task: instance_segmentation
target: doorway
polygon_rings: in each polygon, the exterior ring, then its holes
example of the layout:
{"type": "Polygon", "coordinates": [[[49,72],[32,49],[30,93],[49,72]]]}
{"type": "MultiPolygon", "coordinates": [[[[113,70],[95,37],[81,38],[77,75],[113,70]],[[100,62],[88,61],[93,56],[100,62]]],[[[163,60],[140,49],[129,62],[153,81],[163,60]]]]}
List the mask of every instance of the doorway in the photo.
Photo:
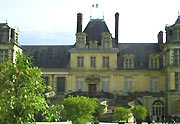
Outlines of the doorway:
{"type": "Polygon", "coordinates": [[[57,77],[57,93],[64,92],[65,92],[65,77],[57,77]]]}
{"type": "Polygon", "coordinates": [[[95,93],[96,91],[96,84],[89,84],[89,92],[91,93],[95,93]]]}

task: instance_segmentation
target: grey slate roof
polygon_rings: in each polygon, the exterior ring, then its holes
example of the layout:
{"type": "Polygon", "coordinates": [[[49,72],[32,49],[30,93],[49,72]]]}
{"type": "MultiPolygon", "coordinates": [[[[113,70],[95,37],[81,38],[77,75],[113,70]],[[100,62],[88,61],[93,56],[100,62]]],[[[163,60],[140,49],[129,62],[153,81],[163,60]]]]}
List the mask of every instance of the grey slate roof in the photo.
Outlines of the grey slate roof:
{"type": "Polygon", "coordinates": [[[61,45],[60,46],[46,45],[41,45],[37,46],[33,45],[34,46],[27,45],[23,45],[22,47],[24,51],[24,53],[29,55],[33,57],[35,61],[34,62],[35,65],[42,68],[55,68],[68,69],[70,64],[70,58],[69,49],[73,48],[72,47],[72,45],[65,46],[61,45]]]}
{"type": "MultiPolygon", "coordinates": [[[[34,57],[35,62],[34,64],[39,67],[44,68],[55,68],[68,69],[70,66],[70,55],[69,50],[74,47],[72,45],[66,46],[42,46],[44,45],[36,46],[35,45],[33,46],[26,45],[22,46],[24,53],[25,53],[34,57]]],[[[118,55],[118,69],[123,70],[124,70],[123,65],[123,55],[128,54],[133,54],[134,56],[134,64],[135,66],[133,70],[135,69],[138,70],[148,69],[149,57],[150,54],[159,54],[160,56],[160,69],[162,66],[162,54],[159,50],[158,45],[157,43],[119,43],[119,51],[120,51],[118,55]],[[142,64],[142,65],[140,64],[141,62],[142,64]]]]}
{"type": "Polygon", "coordinates": [[[90,40],[96,40],[98,41],[98,45],[102,44],[101,43],[101,33],[105,32],[109,32],[110,34],[110,32],[105,22],[106,21],[104,21],[101,19],[93,19],[91,20],[90,20],[88,24],[84,30],[84,31],[87,35],[87,45],[88,45],[90,40]]]}
{"type": "Polygon", "coordinates": [[[118,60],[118,69],[123,69],[123,55],[128,54],[133,54],[134,56],[134,69],[148,69],[149,57],[150,54],[159,54],[160,56],[160,60],[159,58],[160,64],[160,69],[162,66],[162,54],[159,49],[158,47],[158,43],[119,43],[118,45],[119,49],[120,53],[119,51],[118,60]],[[142,65],[140,64],[141,62],[142,64],[142,65]]]}

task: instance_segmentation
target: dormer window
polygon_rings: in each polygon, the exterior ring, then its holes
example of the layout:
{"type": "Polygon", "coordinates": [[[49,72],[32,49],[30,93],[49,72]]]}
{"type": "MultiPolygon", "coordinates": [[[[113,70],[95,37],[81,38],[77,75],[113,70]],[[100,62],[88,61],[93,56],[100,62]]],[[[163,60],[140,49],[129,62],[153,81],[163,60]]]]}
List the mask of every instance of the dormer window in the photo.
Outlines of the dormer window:
{"type": "Polygon", "coordinates": [[[76,35],[76,47],[79,48],[85,48],[86,46],[86,33],[82,32],[78,32],[76,35]]]}
{"type": "Polygon", "coordinates": [[[159,68],[159,55],[157,54],[151,54],[149,57],[149,68],[151,69],[155,69],[159,68]]]}
{"type": "Polygon", "coordinates": [[[169,42],[180,42],[180,31],[179,22],[180,18],[178,16],[178,19],[175,23],[174,25],[170,26],[166,26],[166,41],[169,42]]]}
{"type": "Polygon", "coordinates": [[[110,40],[110,38],[108,37],[104,37],[104,41],[107,42],[111,41],[110,40]]]}
{"type": "Polygon", "coordinates": [[[134,55],[130,54],[126,54],[125,56],[124,54],[124,64],[123,62],[124,68],[131,69],[129,68],[134,68],[134,55]]]}
{"type": "Polygon", "coordinates": [[[152,59],[150,60],[150,64],[151,68],[157,68],[157,60],[158,62],[157,58],[152,59]]]}
{"type": "Polygon", "coordinates": [[[94,40],[95,41],[89,41],[89,48],[98,48],[98,43],[97,45],[98,41],[94,40]]]}
{"type": "Polygon", "coordinates": [[[111,34],[107,32],[103,32],[102,35],[101,44],[103,48],[112,48],[112,41],[111,34]]]}

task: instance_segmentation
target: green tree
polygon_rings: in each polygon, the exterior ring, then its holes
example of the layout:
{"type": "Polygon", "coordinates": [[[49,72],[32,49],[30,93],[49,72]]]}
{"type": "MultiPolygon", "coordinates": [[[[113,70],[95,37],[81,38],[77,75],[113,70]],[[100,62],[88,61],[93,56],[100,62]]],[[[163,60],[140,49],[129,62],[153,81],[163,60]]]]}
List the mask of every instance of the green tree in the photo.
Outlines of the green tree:
{"type": "Polygon", "coordinates": [[[50,104],[46,99],[44,95],[45,89],[46,91],[46,85],[42,82],[44,82],[44,80],[41,76],[41,71],[38,67],[34,67],[32,64],[32,57],[29,57],[18,52],[16,61],[14,63],[10,60],[6,62],[2,63],[0,63],[0,123],[9,124],[18,124],[31,123],[35,123],[35,115],[39,113],[41,113],[43,117],[44,115],[44,120],[49,121],[53,120],[57,120],[60,113],[61,106],[60,108],[60,106],[50,105],[50,104]]]}
{"type": "Polygon", "coordinates": [[[131,117],[130,112],[131,114],[131,110],[128,109],[123,107],[117,107],[114,112],[114,119],[118,121],[118,122],[121,121],[127,121],[127,119],[131,117]]]}
{"type": "Polygon", "coordinates": [[[97,122],[99,120],[97,119],[103,116],[105,106],[97,102],[97,104],[95,108],[95,113],[93,114],[94,118],[94,121],[97,122]]]}
{"type": "Polygon", "coordinates": [[[90,98],[82,96],[81,97],[77,96],[78,97],[69,96],[67,99],[66,97],[62,103],[63,107],[64,105],[63,115],[65,119],[70,120],[71,120],[73,124],[84,124],[88,123],[88,122],[93,120],[93,115],[91,115],[95,112],[95,108],[97,104],[97,99],[95,98],[90,98]]]}
{"type": "Polygon", "coordinates": [[[138,105],[136,106],[132,109],[133,116],[138,120],[144,120],[146,118],[147,112],[146,114],[147,110],[144,106],[138,105]]]}

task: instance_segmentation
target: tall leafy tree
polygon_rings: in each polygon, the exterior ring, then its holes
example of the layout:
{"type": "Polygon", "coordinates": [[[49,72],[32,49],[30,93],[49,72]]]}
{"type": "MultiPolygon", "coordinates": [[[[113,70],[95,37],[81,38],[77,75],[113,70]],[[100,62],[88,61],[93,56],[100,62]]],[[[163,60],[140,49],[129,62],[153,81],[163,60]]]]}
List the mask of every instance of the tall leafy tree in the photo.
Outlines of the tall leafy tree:
{"type": "Polygon", "coordinates": [[[97,104],[97,99],[93,98],[90,98],[82,96],[81,97],[77,96],[78,97],[69,96],[68,98],[64,99],[63,103],[61,104],[64,106],[63,115],[65,119],[70,120],[71,120],[73,124],[85,124],[93,120],[93,113],[95,113],[95,109],[97,104]]]}
{"type": "Polygon", "coordinates": [[[143,122],[141,121],[145,119],[147,114],[147,110],[144,106],[138,105],[137,105],[131,110],[133,115],[136,119],[137,120],[137,124],[141,124],[143,122]]]}
{"type": "Polygon", "coordinates": [[[115,120],[119,121],[117,122],[122,121],[126,121],[129,120],[127,119],[131,117],[131,116],[130,112],[131,114],[131,110],[123,107],[117,107],[114,113],[114,116],[115,120]]]}
{"type": "Polygon", "coordinates": [[[95,113],[93,113],[94,118],[94,122],[98,122],[98,119],[103,116],[104,111],[105,107],[105,106],[97,102],[97,104],[95,108],[95,113]]]}
{"type": "Polygon", "coordinates": [[[0,123],[9,124],[18,124],[31,123],[35,123],[35,115],[39,113],[41,113],[43,117],[44,115],[44,120],[49,121],[53,120],[57,120],[60,113],[61,106],[50,105],[48,101],[46,99],[44,95],[46,88],[43,78],[41,78],[41,71],[38,67],[34,67],[32,64],[32,57],[29,57],[18,52],[16,61],[14,63],[10,60],[4,63],[0,63],[0,123]]]}

